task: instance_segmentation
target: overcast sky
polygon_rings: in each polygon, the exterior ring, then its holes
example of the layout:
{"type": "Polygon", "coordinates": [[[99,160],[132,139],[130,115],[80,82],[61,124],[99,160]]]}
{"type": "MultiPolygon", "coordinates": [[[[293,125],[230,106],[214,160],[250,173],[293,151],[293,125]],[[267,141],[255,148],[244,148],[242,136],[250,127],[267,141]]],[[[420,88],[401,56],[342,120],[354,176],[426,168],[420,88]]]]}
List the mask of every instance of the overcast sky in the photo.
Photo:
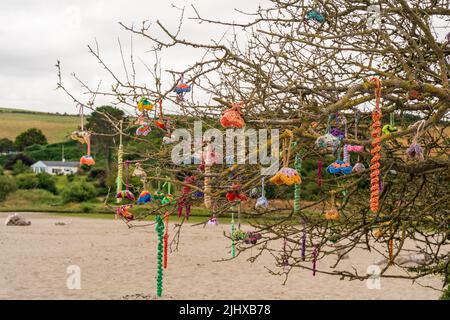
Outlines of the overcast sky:
{"type": "MultiPolygon", "coordinates": [[[[125,49],[129,48],[130,36],[118,23],[120,21],[126,24],[139,23],[144,20],[156,21],[157,18],[175,31],[178,22],[179,10],[173,8],[172,4],[181,7],[186,6],[186,17],[193,17],[192,3],[202,15],[214,19],[242,21],[247,19],[234,10],[254,11],[263,0],[230,0],[224,1],[202,0],[174,0],[170,1],[132,0],[127,1],[121,0],[43,0],[39,1],[13,0],[1,0],[0,5],[0,107],[19,108],[40,111],[76,113],[77,109],[68,97],[60,91],[55,91],[57,81],[55,64],[57,59],[61,60],[67,87],[77,94],[82,92],[76,83],[70,79],[70,73],[74,72],[91,85],[106,77],[102,70],[87,50],[87,44],[93,44],[95,38],[99,42],[102,55],[113,69],[120,72],[122,67],[117,41],[119,36],[125,49]]],[[[185,21],[183,37],[206,41],[213,38],[220,38],[224,30],[206,25],[199,25],[192,21],[185,21]]],[[[178,52],[163,57],[164,68],[180,70],[193,62],[196,58],[193,52],[178,52]]],[[[151,44],[140,38],[134,37],[134,54],[149,63],[154,56],[147,52],[151,44]]]]}

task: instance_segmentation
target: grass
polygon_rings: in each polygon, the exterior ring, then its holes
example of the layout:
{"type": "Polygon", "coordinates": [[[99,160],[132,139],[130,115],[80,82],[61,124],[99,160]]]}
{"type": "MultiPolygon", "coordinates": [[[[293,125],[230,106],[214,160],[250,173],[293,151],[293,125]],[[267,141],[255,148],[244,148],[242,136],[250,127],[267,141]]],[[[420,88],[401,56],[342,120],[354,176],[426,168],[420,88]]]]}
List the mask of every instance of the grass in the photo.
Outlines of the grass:
{"type": "Polygon", "coordinates": [[[37,128],[43,131],[49,143],[61,142],[67,140],[68,134],[77,129],[80,120],[78,116],[51,114],[53,113],[42,113],[16,109],[0,108],[0,138],[7,138],[14,140],[17,135],[30,128],[37,128]]]}

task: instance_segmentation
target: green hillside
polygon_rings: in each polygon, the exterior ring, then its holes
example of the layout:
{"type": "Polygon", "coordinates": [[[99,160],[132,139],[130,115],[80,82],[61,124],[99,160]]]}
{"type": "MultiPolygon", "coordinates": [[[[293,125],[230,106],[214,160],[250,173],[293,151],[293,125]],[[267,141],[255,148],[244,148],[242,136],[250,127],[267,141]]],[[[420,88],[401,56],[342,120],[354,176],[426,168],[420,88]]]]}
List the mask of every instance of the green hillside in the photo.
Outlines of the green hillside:
{"type": "Polygon", "coordinates": [[[67,135],[78,127],[80,121],[78,116],[38,112],[18,109],[4,108],[0,108],[0,138],[7,138],[14,140],[17,135],[30,128],[37,128],[43,131],[49,143],[55,143],[67,140],[67,135]]]}

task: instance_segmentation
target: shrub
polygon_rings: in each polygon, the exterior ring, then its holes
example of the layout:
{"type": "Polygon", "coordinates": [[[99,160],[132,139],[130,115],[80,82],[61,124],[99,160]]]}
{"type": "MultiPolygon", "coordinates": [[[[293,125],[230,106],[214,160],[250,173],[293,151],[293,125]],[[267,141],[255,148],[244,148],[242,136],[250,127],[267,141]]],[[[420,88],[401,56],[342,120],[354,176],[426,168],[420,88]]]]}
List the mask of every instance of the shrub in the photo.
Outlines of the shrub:
{"type": "Polygon", "coordinates": [[[11,156],[8,156],[4,164],[4,168],[8,170],[12,170],[15,163],[19,160],[20,160],[25,164],[29,166],[35,162],[35,161],[26,155],[21,153],[20,154],[16,154],[11,156]]]}
{"type": "Polygon", "coordinates": [[[30,170],[30,169],[27,165],[23,163],[23,161],[19,159],[19,160],[16,161],[12,168],[13,172],[12,171],[13,175],[17,175],[23,173],[24,173],[30,170]]]}
{"type": "Polygon", "coordinates": [[[88,203],[84,203],[80,205],[80,209],[82,213],[89,213],[93,211],[93,205],[88,203]]]}
{"type": "Polygon", "coordinates": [[[4,176],[0,176],[0,201],[1,201],[5,200],[6,196],[10,193],[16,190],[17,188],[16,184],[13,178],[8,176],[2,175],[4,176]]]}
{"type": "Polygon", "coordinates": [[[38,186],[36,186],[40,189],[43,189],[55,194],[57,193],[57,190],[55,182],[55,178],[51,175],[47,173],[40,173],[36,175],[38,182],[38,186]]]}
{"type": "Polygon", "coordinates": [[[39,184],[39,183],[38,179],[36,175],[32,173],[23,173],[16,176],[16,180],[17,188],[20,189],[37,189],[39,184]]]}
{"type": "Polygon", "coordinates": [[[0,165],[0,176],[3,175],[4,175],[4,171],[3,166],[0,165]]]}
{"type": "Polygon", "coordinates": [[[75,175],[72,173],[70,173],[70,174],[66,176],[68,181],[69,182],[73,182],[75,178],[75,175]]]}
{"type": "Polygon", "coordinates": [[[61,193],[62,198],[65,203],[70,202],[83,202],[91,199],[96,196],[96,192],[95,188],[92,184],[85,182],[74,182],[64,188],[61,193]]]}

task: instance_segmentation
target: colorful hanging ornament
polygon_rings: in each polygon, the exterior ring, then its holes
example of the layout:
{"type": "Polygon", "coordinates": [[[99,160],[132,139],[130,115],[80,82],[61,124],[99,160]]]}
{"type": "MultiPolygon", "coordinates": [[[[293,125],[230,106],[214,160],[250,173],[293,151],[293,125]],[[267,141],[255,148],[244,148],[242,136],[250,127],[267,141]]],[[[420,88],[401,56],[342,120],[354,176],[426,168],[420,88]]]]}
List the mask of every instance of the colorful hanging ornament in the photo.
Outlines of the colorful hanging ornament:
{"type": "Polygon", "coordinates": [[[311,10],[307,12],[306,17],[309,20],[313,20],[317,22],[322,23],[325,21],[325,18],[319,11],[315,10],[311,10]]]}
{"type": "MultiPolygon", "coordinates": [[[[116,183],[116,192],[117,194],[121,192],[122,191],[123,179],[122,174],[123,176],[123,147],[122,138],[123,120],[120,120],[119,123],[120,132],[119,135],[119,144],[117,157],[118,159],[118,169],[116,183]]],[[[116,197],[116,203],[121,203],[122,199],[123,198],[120,198],[116,197]]]]}
{"type": "Polygon", "coordinates": [[[87,139],[90,134],[84,127],[84,109],[83,105],[79,104],[80,124],[80,129],[72,132],[70,135],[70,138],[81,143],[81,144],[85,144],[89,141],[87,139]]]}
{"type": "MultiPolygon", "coordinates": [[[[159,127],[159,128],[164,130],[166,127],[166,125],[163,118],[162,105],[162,99],[160,99],[159,102],[159,116],[158,120],[155,120],[155,125],[159,127]]],[[[156,108],[155,110],[155,115],[156,113],[156,108]]]]}
{"type": "Polygon", "coordinates": [[[136,135],[139,136],[146,136],[151,132],[151,128],[148,122],[146,121],[145,120],[145,116],[143,112],[141,115],[139,115],[137,120],[135,124],[139,125],[135,132],[136,135]]]}
{"type": "Polygon", "coordinates": [[[134,206],[130,204],[127,205],[123,205],[119,206],[116,210],[116,215],[120,217],[123,217],[126,221],[130,221],[134,220],[134,216],[133,215],[129,210],[130,209],[134,206]]]}
{"type": "Polygon", "coordinates": [[[186,220],[188,220],[190,215],[191,209],[191,205],[189,197],[189,195],[191,192],[191,187],[188,185],[193,185],[197,179],[195,175],[190,175],[192,176],[189,176],[184,179],[184,183],[182,191],[182,195],[179,199],[177,203],[178,207],[178,218],[182,217],[183,208],[185,208],[185,216],[186,220]]]}
{"type": "Polygon", "coordinates": [[[262,235],[259,233],[254,231],[249,231],[245,233],[244,243],[249,244],[251,244],[254,245],[258,243],[256,242],[262,238],[262,235]]]}
{"type": "Polygon", "coordinates": [[[141,180],[144,179],[146,180],[147,179],[147,175],[145,171],[144,171],[140,162],[136,162],[134,171],[133,171],[132,175],[137,177],[141,179],[141,180]]]}
{"type": "Polygon", "coordinates": [[[380,156],[381,148],[381,122],[382,114],[380,106],[380,102],[382,94],[382,87],[381,80],[375,77],[370,80],[370,83],[375,82],[375,88],[374,93],[376,100],[376,105],[375,109],[372,113],[372,119],[373,121],[371,137],[372,135],[372,147],[371,152],[372,156],[370,169],[371,171],[370,178],[371,176],[371,189],[370,204],[370,208],[373,213],[377,212],[379,208],[379,189],[380,163],[381,154],[380,156]]]}
{"type": "Polygon", "coordinates": [[[382,129],[382,133],[387,136],[391,135],[390,134],[398,132],[399,130],[395,125],[395,117],[394,112],[391,112],[390,115],[390,123],[383,126],[382,129]]]}
{"type": "Polygon", "coordinates": [[[300,176],[296,170],[292,168],[289,168],[289,163],[291,152],[291,148],[293,137],[293,133],[289,130],[285,130],[282,145],[283,143],[283,167],[272,177],[271,177],[269,181],[277,185],[286,185],[290,186],[294,184],[299,184],[302,182],[300,176]]]}
{"type": "Polygon", "coordinates": [[[177,101],[181,102],[185,100],[184,99],[185,94],[191,91],[192,87],[187,85],[184,81],[184,75],[182,74],[174,90],[174,91],[177,95],[177,101]]]}
{"type": "Polygon", "coordinates": [[[133,201],[135,200],[135,196],[129,190],[128,171],[130,161],[129,163],[128,159],[127,161],[125,161],[126,179],[126,189],[124,190],[122,190],[116,194],[116,198],[127,199],[133,201]]]}
{"type": "MultiPolygon", "coordinates": [[[[364,171],[366,169],[363,163],[360,162],[360,156],[359,153],[357,157],[357,161],[355,164],[352,169],[352,172],[356,173],[360,173],[364,171]]],[[[360,117],[360,113],[358,110],[355,114],[355,129],[354,136],[355,134],[355,139],[358,140],[358,126],[360,117]]],[[[365,147],[361,146],[352,146],[352,148],[351,149],[349,145],[348,148],[347,146],[349,152],[354,152],[358,153],[363,151],[365,147]]]]}
{"type": "Polygon", "coordinates": [[[335,199],[335,191],[330,191],[330,196],[331,208],[325,212],[325,217],[328,220],[337,220],[341,217],[340,216],[339,212],[336,206],[335,199]]]}
{"type": "Polygon", "coordinates": [[[142,204],[150,203],[152,201],[152,197],[149,191],[145,190],[143,190],[140,194],[137,200],[137,204],[141,205],[142,204]]]}
{"type": "Polygon", "coordinates": [[[227,192],[226,197],[229,202],[240,201],[247,201],[248,198],[247,197],[244,193],[241,192],[241,186],[239,182],[233,182],[232,185],[232,190],[227,192]]]}
{"type": "Polygon", "coordinates": [[[417,126],[417,130],[412,142],[408,149],[406,151],[407,156],[412,160],[424,161],[424,159],[423,150],[421,146],[418,142],[419,137],[420,137],[424,130],[426,122],[426,120],[420,120],[411,126],[413,127],[417,126]]]}
{"type": "Polygon", "coordinates": [[[226,128],[232,127],[237,128],[242,128],[245,126],[245,122],[242,116],[242,114],[241,109],[244,103],[242,102],[238,102],[240,103],[232,103],[232,106],[223,113],[220,120],[221,125],[226,128]]]}
{"type": "Polygon", "coordinates": [[[265,196],[265,186],[264,181],[265,183],[265,177],[262,177],[261,180],[261,196],[256,200],[255,209],[262,209],[264,210],[268,208],[269,207],[269,203],[266,197],[265,196]]]}
{"type": "Polygon", "coordinates": [[[218,220],[215,214],[213,214],[211,218],[208,220],[207,225],[210,226],[218,226],[218,220]]]}
{"type": "Polygon", "coordinates": [[[167,181],[163,184],[162,188],[164,189],[165,186],[167,186],[167,192],[161,200],[161,205],[163,205],[174,204],[175,202],[172,194],[171,193],[171,183],[168,181],[167,181]]]}
{"type": "Polygon", "coordinates": [[[91,150],[90,137],[90,133],[84,138],[86,139],[87,149],[87,155],[81,157],[80,160],[80,165],[84,165],[91,166],[95,164],[95,161],[91,155],[91,150]]]}
{"type": "Polygon", "coordinates": [[[156,230],[158,238],[157,251],[157,275],[156,279],[157,297],[161,297],[162,293],[163,285],[163,250],[164,244],[163,246],[164,238],[164,223],[160,215],[156,216],[156,230]]]}
{"type": "Polygon", "coordinates": [[[138,103],[137,107],[140,112],[148,111],[152,111],[154,107],[154,106],[147,98],[143,97],[138,101],[138,103]]]}
{"type": "MultiPolygon", "coordinates": [[[[324,135],[320,136],[316,139],[315,144],[318,148],[326,149],[330,149],[331,148],[333,152],[341,145],[341,139],[337,136],[333,135],[331,132],[331,123],[332,115],[329,115],[328,117],[326,133],[324,135]]],[[[336,135],[336,130],[334,132],[336,135]]]]}

